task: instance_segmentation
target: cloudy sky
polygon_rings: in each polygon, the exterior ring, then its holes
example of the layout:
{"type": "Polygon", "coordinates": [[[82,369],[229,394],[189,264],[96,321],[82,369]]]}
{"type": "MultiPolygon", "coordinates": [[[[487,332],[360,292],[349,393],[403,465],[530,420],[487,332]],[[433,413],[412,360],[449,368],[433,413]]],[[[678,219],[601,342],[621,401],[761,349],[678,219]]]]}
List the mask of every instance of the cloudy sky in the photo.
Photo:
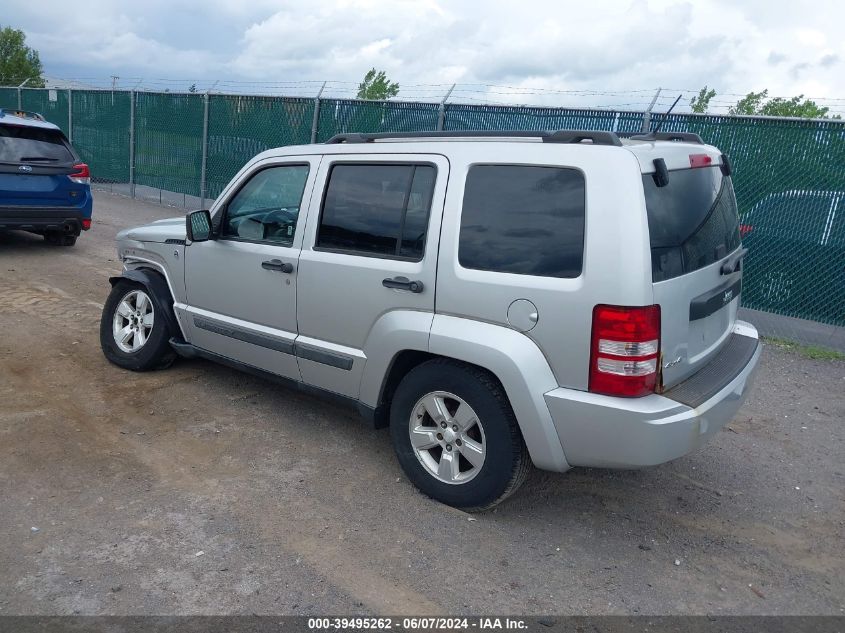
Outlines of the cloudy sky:
{"type": "Polygon", "coordinates": [[[739,95],[768,88],[770,95],[803,95],[825,99],[833,111],[845,112],[845,4],[832,0],[818,0],[811,5],[781,0],[591,0],[585,3],[566,0],[248,0],[145,0],[141,2],[94,0],[73,4],[51,0],[4,0],[0,23],[25,30],[29,44],[39,49],[47,76],[78,79],[102,86],[117,74],[119,86],[182,89],[195,82],[202,91],[219,79],[216,89],[314,95],[322,80],[330,80],[329,93],[351,97],[356,83],[371,66],[383,69],[401,85],[400,98],[438,100],[453,82],[459,84],[451,100],[596,106],[630,104],[631,109],[643,109],[658,86],[664,88],[658,105],[665,109],[678,93],[708,85],[716,88],[715,110],[735,102],[739,95]]]}

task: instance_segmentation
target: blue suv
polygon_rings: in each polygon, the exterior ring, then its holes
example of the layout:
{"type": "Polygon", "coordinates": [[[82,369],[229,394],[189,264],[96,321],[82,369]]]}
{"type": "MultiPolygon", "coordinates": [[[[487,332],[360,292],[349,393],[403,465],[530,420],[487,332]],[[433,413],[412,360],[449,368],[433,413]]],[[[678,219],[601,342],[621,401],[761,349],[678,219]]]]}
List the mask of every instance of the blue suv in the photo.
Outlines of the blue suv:
{"type": "Polygon", "coordinates": [[[89,166],[82,162],[65,135],[56,125],[45,121],[41,115],[35,113],[0,109],[0,231],[15,229],[43,235],[48,243],[67,246],[74,245],[81,231],[90,229],[93,203],[90,187],[89,166]]]}

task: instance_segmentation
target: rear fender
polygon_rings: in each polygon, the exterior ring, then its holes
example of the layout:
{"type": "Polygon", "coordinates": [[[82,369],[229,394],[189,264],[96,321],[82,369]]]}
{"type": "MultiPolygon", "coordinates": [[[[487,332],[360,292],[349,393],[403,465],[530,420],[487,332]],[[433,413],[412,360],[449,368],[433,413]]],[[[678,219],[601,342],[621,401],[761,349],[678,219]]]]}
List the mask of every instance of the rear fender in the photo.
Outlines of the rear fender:
{"type": "Polygon", "coordinates": [[[503,386],[512,407],[533,463],[540,469],[562,472],[570,468],[543,394],[559,386],[547,361],[538,347],[532,340],[516,330],[483,322],[437,314],[433,319],[428,351],[433,354],[454,358],[485,368],[496,376],[503,386]]]}

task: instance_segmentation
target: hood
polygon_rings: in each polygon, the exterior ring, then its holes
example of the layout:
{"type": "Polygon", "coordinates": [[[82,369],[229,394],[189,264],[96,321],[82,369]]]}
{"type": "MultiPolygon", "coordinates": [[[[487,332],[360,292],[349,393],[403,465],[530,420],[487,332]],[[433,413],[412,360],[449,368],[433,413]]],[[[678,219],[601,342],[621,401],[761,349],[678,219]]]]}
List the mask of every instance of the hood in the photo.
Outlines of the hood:
{"type": "Polygon", "coordinates": [[[164,242],[169,239],[177,239],[184,240],[186,237],[186,220],[184,216],[182,217],[170,218],[156,221],[142,226],[126,229],[118,233],[117,240],[131,240],[143,242],[164,242]]]}

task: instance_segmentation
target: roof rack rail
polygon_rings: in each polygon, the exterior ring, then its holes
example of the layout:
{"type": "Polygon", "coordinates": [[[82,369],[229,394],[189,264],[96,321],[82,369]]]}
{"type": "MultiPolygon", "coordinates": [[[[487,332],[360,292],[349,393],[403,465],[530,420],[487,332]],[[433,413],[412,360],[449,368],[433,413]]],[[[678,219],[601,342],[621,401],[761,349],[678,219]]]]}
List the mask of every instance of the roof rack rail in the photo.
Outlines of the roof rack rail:
{"type": "Polygon", "coordinates": [[[32,111],[28,111],[16,109],[8,109],[0,108],[0,118],[1,118],[7,115],[15,116],[21,118],[27,118],[40,121],[46,121],[44,117],[39,113],[32,111]]]}
{"type": "Polygon", "coordinates": [[[634,140],[650,140],[682,142],[689,142],[699,144],[704,144],[704,142],[698,134],[686,132],[653,132],[649,133],[619,133],[617,135],[634,140]]]}
{"type": "Polygon", "coordinates": [[[338,134],[327,140],[325,144],[358,143],[368,143],[384,139],[406,139],[455,138],[539,138],[544,142],[569,144],[587,141],[595,145],[601,145],[622,146],[619,136],[612,132],[598,131],[563,130],[549,132],[545,131],[526,131],[522,130],[504,131],[469,130],[467,131],[433,131],[411,132],[381,133],[352,133],[338,134]]]}

